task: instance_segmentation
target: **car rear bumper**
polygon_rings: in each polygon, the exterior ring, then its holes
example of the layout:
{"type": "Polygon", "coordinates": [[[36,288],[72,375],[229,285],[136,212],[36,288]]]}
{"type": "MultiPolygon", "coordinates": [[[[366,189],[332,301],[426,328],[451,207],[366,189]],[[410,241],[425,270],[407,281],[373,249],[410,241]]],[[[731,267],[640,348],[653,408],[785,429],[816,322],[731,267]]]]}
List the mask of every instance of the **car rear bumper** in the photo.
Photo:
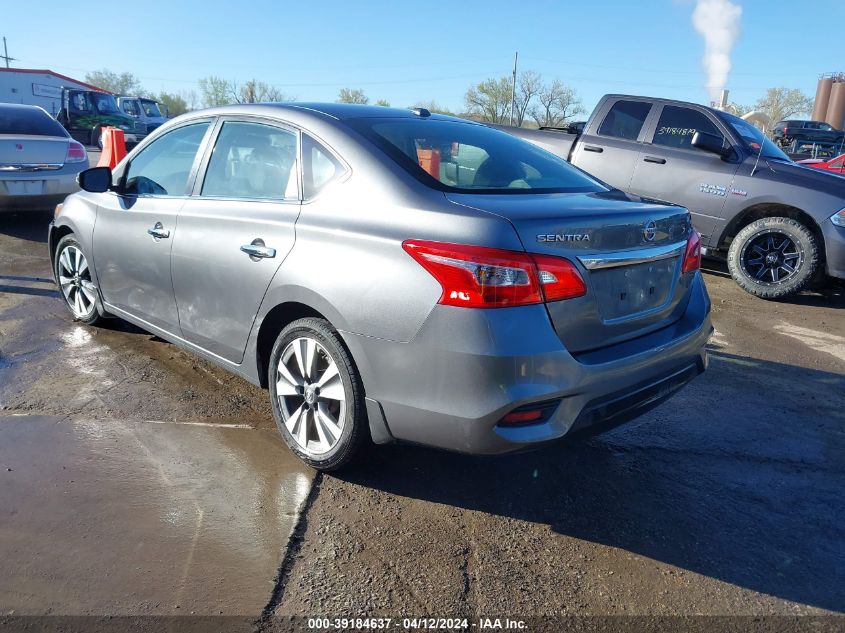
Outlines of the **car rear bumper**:
{"type": "Polygon", "coordinates": [[[78,169],[65,167],[60,173],[52,172],[32,172],[17,174],[7,174],[0,178],[0,211],[10,211],[44,209],[50,208],[63,201],[66,196],[79,190],[76,177],[83,167],[78,169]],[[41,193],[33,193],[19,194],[15,192],[22,188],[17,184],[13,189],[12,184],[24,182],[29,182],[41,183],[38,188],[41,193]]]}
{"type": "Polygon", "coordinates": [[[838,227],[829,220],[822,223],[822,231],[825,245],[826,267],[826,272],[829,276],[840,279],[845,279],[845,228],[838,227]]]}
{"type": "Polygon", "coordinates": [[[662,402],[707,367],[705,345],[712,330],[709,314],[710,302],[701,276],[697,273],[685,315],[670,327],[617,345],[578,355],[567,353],[553,329],[544,305],[492,310],[472,310],[437,305],[414,340],[403,344],[342,332],[361,371],[367,397],[380,403],[389,432],[396,439],[468,453],[493,454],[523,449],[573,433],[623,422],[662,402]],[[538,408],[538,402],[554,411],[544,422],[522,426],[503,426],[500,420],[516,408],[538,408]]]}

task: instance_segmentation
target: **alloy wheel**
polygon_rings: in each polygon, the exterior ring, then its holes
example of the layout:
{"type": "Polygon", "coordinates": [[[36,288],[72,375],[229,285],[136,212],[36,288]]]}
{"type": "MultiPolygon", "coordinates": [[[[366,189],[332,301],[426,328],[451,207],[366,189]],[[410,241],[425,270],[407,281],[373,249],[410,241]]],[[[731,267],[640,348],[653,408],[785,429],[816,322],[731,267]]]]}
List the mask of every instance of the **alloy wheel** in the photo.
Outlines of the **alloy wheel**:
{"type": "Polygon", "coordinates": [[[740,258],[741,265],[745,272],[753,279],[759,283],[770,284],[780,284],[793,277],[800,268],[803,261],[803,254],[794,241],[787,234],[771,231],[767,231],[750,239],[743,247],[740,258]]]}
{"type": "Polygon", "coordinates": [[[337,363],[323,346],[314,338],[300,337],[287,344],[280,357],[276,373],[276,392],[286,428],[300,449],[310,455],[323,455],[332,450],[340,440],[346,413],[346,395],[337,363]]]}
{"type": "Polygon", "coordinates": [[[65,247],[59,255],[57,269],[59,281],[63,296],[74,315],[78,318],[88,318],[96,308],[96,289],[92,281],[87,260],[82,252],[78,247],[71,244],[65,247]]]}

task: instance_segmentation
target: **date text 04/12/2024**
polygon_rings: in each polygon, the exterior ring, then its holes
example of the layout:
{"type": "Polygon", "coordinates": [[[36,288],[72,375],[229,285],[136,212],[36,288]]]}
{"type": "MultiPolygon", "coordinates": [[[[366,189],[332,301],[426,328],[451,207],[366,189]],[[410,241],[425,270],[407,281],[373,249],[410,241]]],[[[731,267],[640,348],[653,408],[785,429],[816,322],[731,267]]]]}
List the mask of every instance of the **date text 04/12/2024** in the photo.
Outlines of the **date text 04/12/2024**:
{"type": "Polygon", "coordinates": [[[315,631],[350,630],[387,630],[395,628],[411,631],[438,630],[527,630],[527,625],[523,620],[506,618],[479,618],[478,622],[463,618],[410,617],[412,618],[308,618],[308,629],[315,631]]]}

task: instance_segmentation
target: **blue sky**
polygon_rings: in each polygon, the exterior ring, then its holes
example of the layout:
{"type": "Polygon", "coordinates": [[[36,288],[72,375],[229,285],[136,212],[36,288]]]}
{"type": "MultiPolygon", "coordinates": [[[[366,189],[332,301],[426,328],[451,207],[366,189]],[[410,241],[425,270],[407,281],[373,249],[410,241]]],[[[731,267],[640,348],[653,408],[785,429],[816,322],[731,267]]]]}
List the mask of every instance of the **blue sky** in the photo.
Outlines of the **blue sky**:
{"type": "MultiPolygon", "coordinates": [[[[520,69],[534,69],[549,79],[558,78],[575,88],[589,110],[604,92],[625,92],[708,102],[701,62],[704,42],[691,25],[694,0],[619,0],[519,2],[459,0],[440,2],[318,0],[310,2],[258,0],[236,3],[146,0],[133,5],[108,3],[106,11],[95,11],[73,2],[26,3],[6,0],[0,27],[17,67],[48,68],[82,80],[86,71],[104,68],[135,73],[149,90],[181,91],[196,88],[196,79],[212,73],[238,82],[254,77],[272,84],[300,100],[333,101],[341,87],[361,88],[374,101],[382,97],[399,107],[430,100],[460,111],[468,85],[510,73],[515,49],[520,53],[520,69]]],[[[751,105],[769,86],[799,88],[812,97],[819,73],[845,70],[840,35],[845,24],[845,3],[841,0],[815,0],[812,4],[781,0],[733,0],[742,6],[741,34],[732,54],[733,67],[728,80],[732,101],[751,105]]]]}

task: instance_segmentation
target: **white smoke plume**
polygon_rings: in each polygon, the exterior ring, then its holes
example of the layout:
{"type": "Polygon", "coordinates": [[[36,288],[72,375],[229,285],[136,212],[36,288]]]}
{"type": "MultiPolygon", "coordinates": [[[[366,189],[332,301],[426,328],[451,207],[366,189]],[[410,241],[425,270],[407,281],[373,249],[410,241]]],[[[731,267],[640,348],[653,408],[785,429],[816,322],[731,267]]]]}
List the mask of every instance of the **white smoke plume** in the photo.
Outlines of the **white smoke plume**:
{"type": "Polygon", "coordinates": [[[702,64],[707,76],[706,86],[712,100],[718,100],[720,91],[726,87],[728,75],[732,66],[731,53],[740,33],[741,6],[728,0],[697,0],[692,19],[694,28],[704,38],[705,48],[702,64]]]}

